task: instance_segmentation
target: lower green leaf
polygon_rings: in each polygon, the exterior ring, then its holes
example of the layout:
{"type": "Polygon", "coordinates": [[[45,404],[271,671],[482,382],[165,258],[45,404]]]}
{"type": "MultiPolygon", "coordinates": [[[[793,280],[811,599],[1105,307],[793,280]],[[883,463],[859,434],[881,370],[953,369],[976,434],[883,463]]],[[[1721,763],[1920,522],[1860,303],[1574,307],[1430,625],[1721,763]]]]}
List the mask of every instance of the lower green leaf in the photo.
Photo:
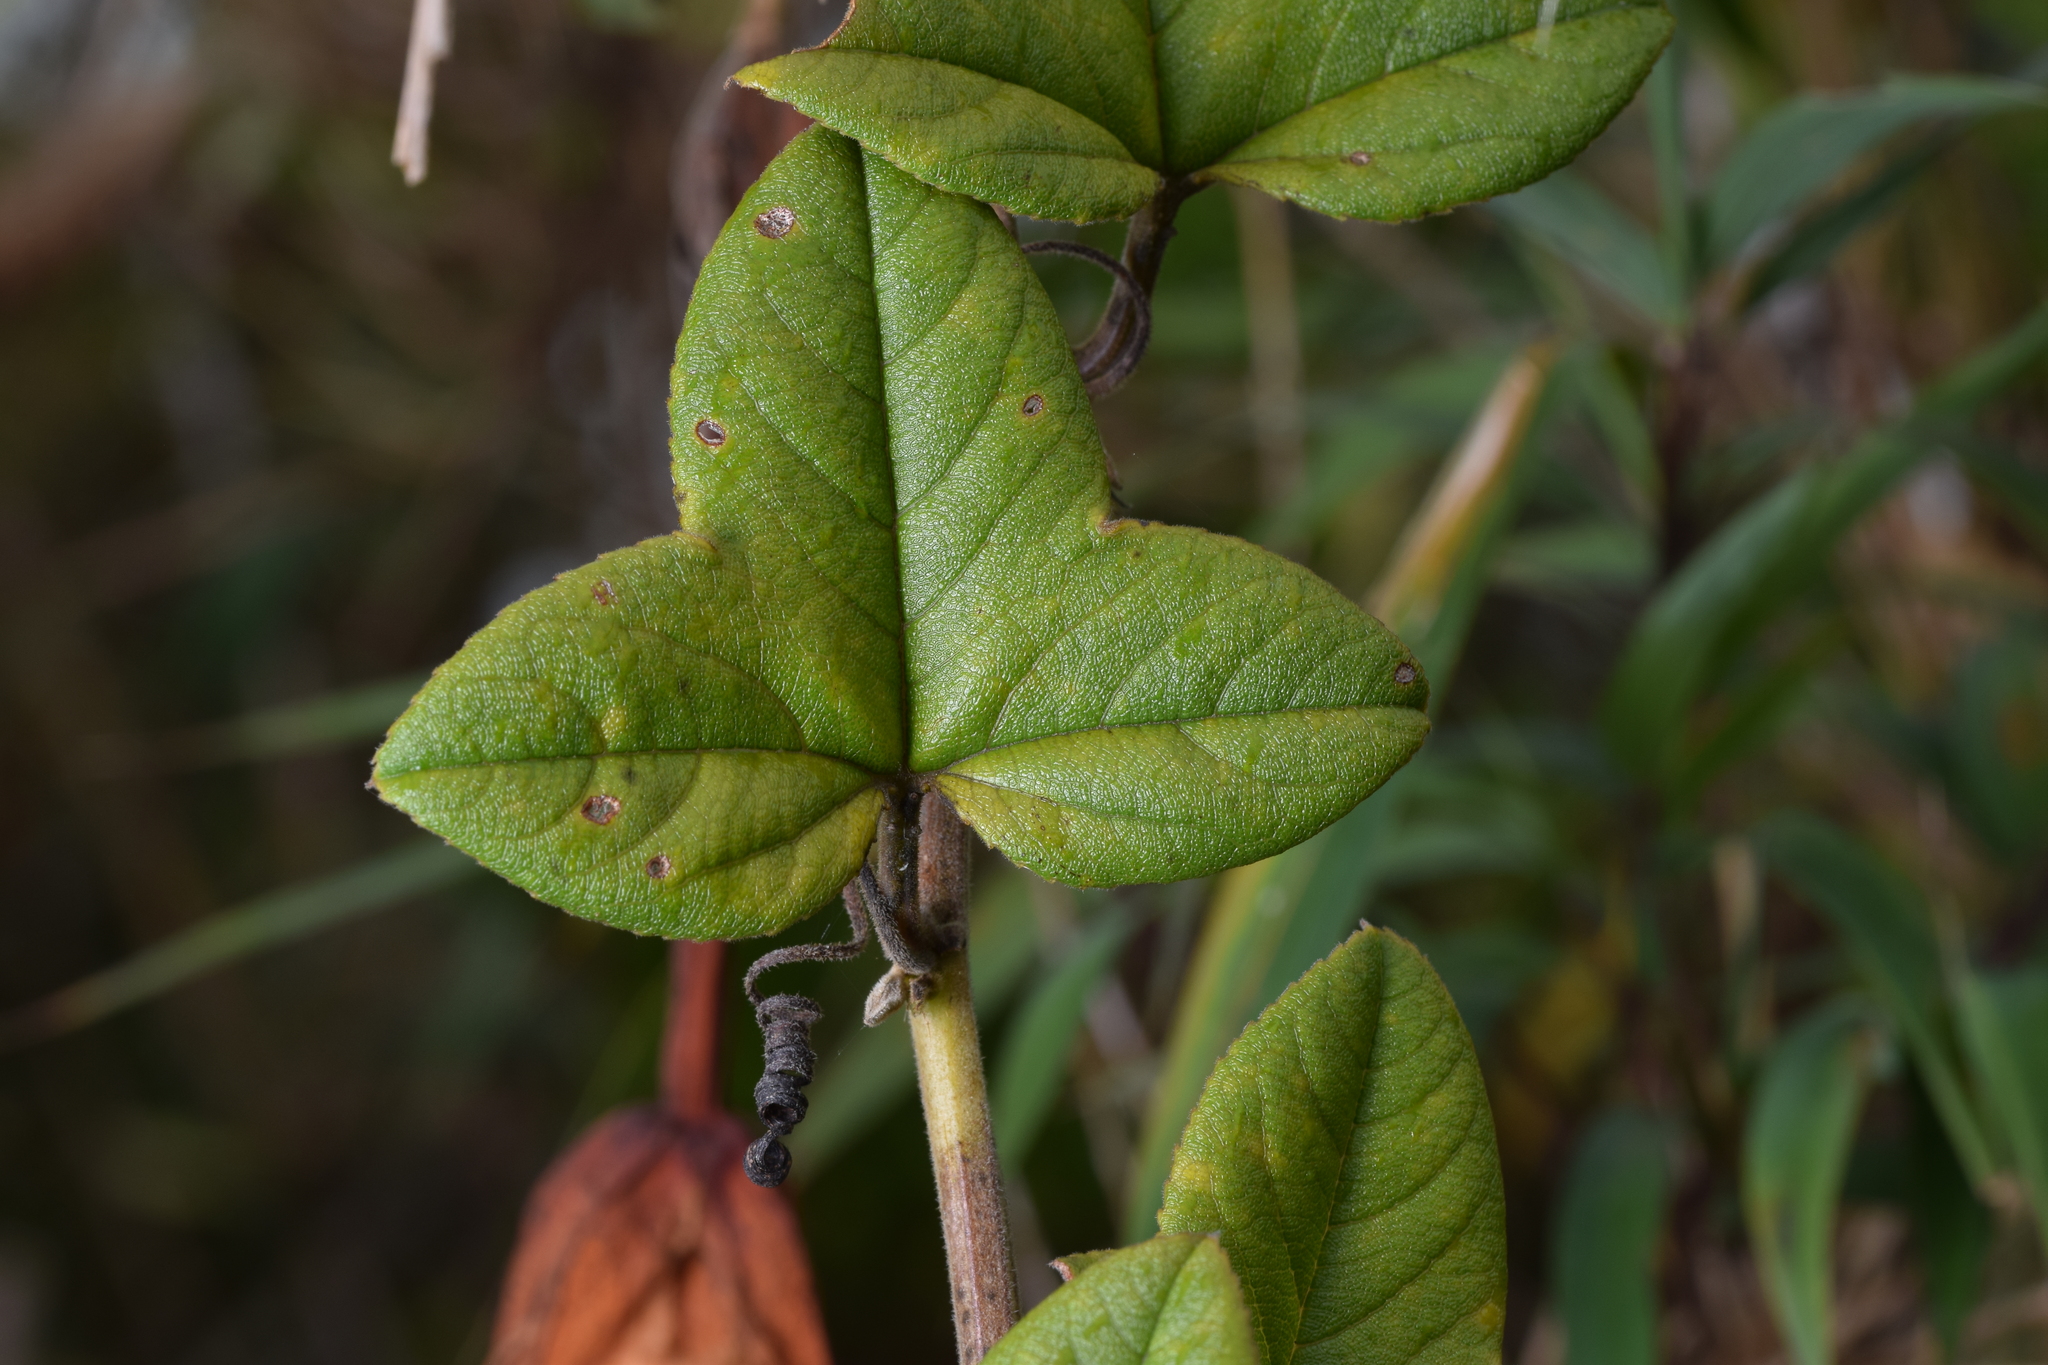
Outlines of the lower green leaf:
{"type": "Polygon", "coordinates": [[[1394,73],[1317,104],[1253,136],[1201,175],[1248,185],[1335,216],[1393,220],[1411,219],[1527,185],[1569,161],[1614,117],[1646,76],[1671,33],[1672,19],[1662,8],[1628,6],[1531,30],[1394,73]]]}
{"type": "Polygon", "coordinates": [[[1237,1276],[1212,1235],[1163,1236],[1122,1250],[1069,1257],[1058,1263],[1072,1278],[1029,1313],[985,1356],[985,1365],[1259,1365],[1237,1276]]]}
{"type": "Polygon", "coordinates": [[[1215,1069],[1176,1151],[1159,1223],[1164,1234],[1216,1229],[1242,1281],[1265,1365],[1299,1362],[1488,1362],[1500,1357],[1506,1278],[1502,1182],[1485,1088],[1472,1044],[1442,983],[1413,945],[1386,931],[1366,927],[1316,965],[1249,1026],[1215,1069]]]}

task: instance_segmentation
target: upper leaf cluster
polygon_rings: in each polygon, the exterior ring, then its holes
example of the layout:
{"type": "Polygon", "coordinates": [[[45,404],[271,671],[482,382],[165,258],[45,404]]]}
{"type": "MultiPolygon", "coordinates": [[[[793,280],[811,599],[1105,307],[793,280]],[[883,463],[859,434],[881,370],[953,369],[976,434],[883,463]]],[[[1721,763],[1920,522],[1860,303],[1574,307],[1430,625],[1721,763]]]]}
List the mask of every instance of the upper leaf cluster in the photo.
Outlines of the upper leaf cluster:
{"type": "Polygon", "coordinates": [[[998,7],[941,0],[857,0],[847,20],[824,46],[745,67],[735,79],[791,104],[932,184],[1041,218],[1081,221],[1129,216],[1169,184],[1242,183],[1331,215],[1390,220],[1411,218],[1522,187],[1572,159],[1630,98],[1670,36],[1671,19],[1658,0],[1434,0],[1348,4],[1304,0],[1040,0],[998,7]]]}

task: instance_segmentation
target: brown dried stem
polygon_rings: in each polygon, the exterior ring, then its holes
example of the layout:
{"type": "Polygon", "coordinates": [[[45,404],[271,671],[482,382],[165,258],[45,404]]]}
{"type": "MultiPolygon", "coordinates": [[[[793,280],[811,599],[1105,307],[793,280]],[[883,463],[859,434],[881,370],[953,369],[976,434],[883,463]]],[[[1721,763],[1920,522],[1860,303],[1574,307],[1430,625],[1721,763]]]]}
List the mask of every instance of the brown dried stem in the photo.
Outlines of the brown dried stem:
{"type": "Polygon", "coordinates": [[[668,1010],[662,1043],[661,1068],[661,1098],[666,1111],[685,1121],[702,1121],[721,1111],[718,1095],[725,943],[681,940],[671,944],[668,1010]]]}

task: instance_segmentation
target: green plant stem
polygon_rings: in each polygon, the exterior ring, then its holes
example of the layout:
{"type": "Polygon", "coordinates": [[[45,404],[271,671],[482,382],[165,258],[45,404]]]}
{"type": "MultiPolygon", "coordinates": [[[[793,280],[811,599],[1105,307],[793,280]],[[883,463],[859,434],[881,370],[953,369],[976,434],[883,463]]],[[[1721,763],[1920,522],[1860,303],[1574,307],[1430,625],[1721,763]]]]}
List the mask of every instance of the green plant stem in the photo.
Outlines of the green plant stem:
{"type": "Polygon", "coordinates": [[[1018,1318],[1018,1300],[1007,1225],[1006,1204],[988,1107],[987,1089],[974,1012],[966,946],[966,897],[970,862],[967,830],[941,795],[930,791],[921,802],[917,852],[917,898],[921,926],[939,952],[935,969],[913,986],[908,1016],[938,1195],[952,1294],[960,1365],[975,1365],[1018,1318]]]}

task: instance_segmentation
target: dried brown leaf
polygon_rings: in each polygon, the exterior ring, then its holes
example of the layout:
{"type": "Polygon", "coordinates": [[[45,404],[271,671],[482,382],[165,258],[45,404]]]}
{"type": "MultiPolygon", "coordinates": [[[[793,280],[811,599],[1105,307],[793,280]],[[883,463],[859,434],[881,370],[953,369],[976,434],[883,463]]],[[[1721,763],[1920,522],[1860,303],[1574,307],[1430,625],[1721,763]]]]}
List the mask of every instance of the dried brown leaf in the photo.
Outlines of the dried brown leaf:
{"type": "Polygon", "coordinates": [[[544,1174],[529,1199],[501,1304],[488,1365],[830,1365],[802,1238],[785,1198],[746,1180],[739,1160],[749,1137],[739,1121],[721,1112],[686,1121],[649,1106],[618,1111],[599,1121],[544,1174]]]}

